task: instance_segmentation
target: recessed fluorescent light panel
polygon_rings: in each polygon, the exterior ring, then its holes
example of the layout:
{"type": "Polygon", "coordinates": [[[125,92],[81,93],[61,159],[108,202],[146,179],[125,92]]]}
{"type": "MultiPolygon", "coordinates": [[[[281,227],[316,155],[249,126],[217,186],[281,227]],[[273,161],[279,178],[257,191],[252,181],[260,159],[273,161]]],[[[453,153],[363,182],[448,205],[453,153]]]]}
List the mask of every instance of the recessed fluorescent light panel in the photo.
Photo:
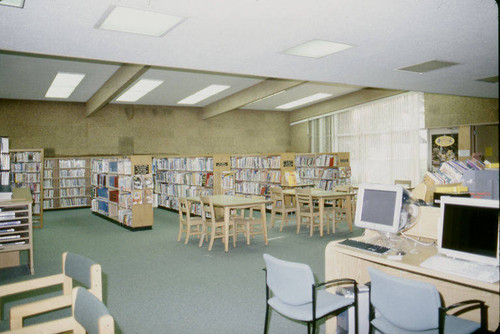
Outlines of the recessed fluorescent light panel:
{"type": "Polygon", "coordinates": [[[47,91],[44,97],[51,98],[67,98],[71,95],[74,90],[80,83],[85,76],[85,74],[75,73],[70,73],[58,72],[51,85],[47,91]]]}
{"type": "Polygon", "coordinates": [[[283,51],[283,53],[291,55],[307,57],[314,58],[320,58],[342,51],[354,46],[350,45],[322,40],[312,40],[307,42],[283,51]]]}
{"type": "Polygon", "coordinates": [[[231,87],[227,85],[215,85],[215,84],[207,87],[185,98],[178,102],[176,103],[181,104],[187,104],[192,105],[197,103],[208,98],[225,90],[231,87]]]}
{"type": "Polygon", "coordinates": [[[430,61],[398,69],[398,70],[414,72],[419,73],[423,73],[448,67],[453,66],[458,64],[458,63],[435,60],[432,60],[434,61],[430,61]]]}
{"type": "Polygon", "coordinates": [[[164,34],[183,20],[183,18],[156,12],[142,10],[124,7],[114,7],[112,10],[99,26],[100,29],[140,34],[158,37],[164,34]]]}
{"type": "Polygon", "coordinates": [[[0,0],[0,5],[10,6],[14,7],[23,8],[24,4],[24,0],[0,0]]]}
{"type": "Polygon", "coordinates": [[[124,102],[135,102],[153,90],[164,82],[164,80],[142,79],[127,90],[127,91],[117,98],[117,101],[124,102]]]}
{"type": "Polygon", "coordinates": [[[276,107],[276,109],[290,109],[303,105],[323,99],[324,99],[333,95],[332,94],[322,93],[318,93],[301,99],[290,102],[276,107]]]}

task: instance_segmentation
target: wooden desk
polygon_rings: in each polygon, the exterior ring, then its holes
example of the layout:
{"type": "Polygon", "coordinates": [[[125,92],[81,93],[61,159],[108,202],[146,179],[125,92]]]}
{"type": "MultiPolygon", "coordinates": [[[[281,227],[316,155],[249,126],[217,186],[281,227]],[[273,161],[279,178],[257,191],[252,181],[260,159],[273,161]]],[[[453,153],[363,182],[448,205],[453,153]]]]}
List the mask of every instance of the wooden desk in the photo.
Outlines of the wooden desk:
{"type": "MultiPolygon", "coordinates": [[[[349,227],[350,231],[352,231],[352,206],[351,208],[352,196],[357,195],[354,193],[350,193],[331,191],[321,190],[315,189],[311,189],[311,195],[314,200],[318,200],[319,209],[320,213],[320,236],[323,236],[324,216],[324,204],[326,200],[346,199],[346,217],[349,227]]],[[[283,191],[284,196],[295,196],[295,189],[288,189],[283,191]]]]}
{"type": "MultiPolygon", "coordinates": [[[[418,246],[414,249],[419,253],[408,252],[401,260],[388,260],[385,255],[380,256],[339,245],[337,240],[329,243],[325,250],[325,281],[337,278],[344,277],[355,279],[358,283],[363,284],[370,281],[367,268],[372,267],[376,268],[392,275],[427,282],[435,285],[443,297],[444,305],[448,306],[460,301],[471,299],[483,300],[488,305],[488,329],[494,332],[499,324],[499,291],[500,283],[486,283],[440,272],[419,266],[419,264],[429,257],[434,255],[438,252],[435,246],[418,246]]],[[[326,323],[327,333],[336,333],[336,318],[331,318],[326,323]]],[[[472,311],[461,316],[471,320],[479,321],[479,312],[472,311]]]]}
{"type": "MultiPolygon", "coordinates": [[[[228,252],[229,236],[230,210],[235,209],[243,209],[259,207],[263,221],[264,229],[264,237],[265,245],[268,245],[267,231],[266,214],[266,204],[272,202],[263,198],[249,198],[236,196],[222,195],[213,195],[209,197],[211,197],[213,206],[216,207],[223,208],[224,212],[224,236],[225,252],[228,252]]],[[[193,197],[186,200],[194,202],[200,202],[199,197],[193,197]]]]}

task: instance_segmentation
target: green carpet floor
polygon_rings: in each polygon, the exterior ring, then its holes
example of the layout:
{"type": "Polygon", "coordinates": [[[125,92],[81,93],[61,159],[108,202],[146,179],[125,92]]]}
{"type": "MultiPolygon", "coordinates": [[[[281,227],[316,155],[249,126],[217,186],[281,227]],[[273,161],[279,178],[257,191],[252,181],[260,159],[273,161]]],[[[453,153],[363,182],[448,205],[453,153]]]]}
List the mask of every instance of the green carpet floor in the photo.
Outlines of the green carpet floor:
{"type": "MultiPolygon", "coordinates": [[[[351,234],[342,223],[337,229],[337,233],[319,237],[318,232],[312,238],[304,228],[298,236],[294,222],[280,233],[277,227],[269,231],[269,246],[265,246],[262,237],[258,236],[247,246],[243,236],[239,236],[236,248],[231,247],[226,254],[221,242],[216,240],[212,252],[207,250],[207,242],[202,248],[198,248],[198,240],[194,236],[187,245],[176,241],[178,230],[178,213],[154,208],[154,224],[152,230],[132,232],[91,213],[90,209],[45,211],[43,229],[34,229],[34,248],[35,278],[61,272],[61,254],[66,250],[86,256],[101,264],[103,273],[104,301],[115,318],[116,332],[129,334],[140,333],[262,333],[265,309],[265,289],[263,252],[285,260],[305,263],[310,265],[318,281],[324,281],[324,250],[329,241],[361,235],[361,230],[356,229],[351,234]]],[[[273,311],[269,333],[306,333],[306,325],[288,320],[273,311]]],[[[2,299],[3,318],[0,324],[0,331],[8,330],[8,310],[13,305],[44,297],[39,293],[19,295],[2,299]]],[[[0,284],[26,280],[34,277],[19,268],[0,270],[0,284]]],[[[69,314],[69,310],[62,310],[51,314],[27,319],[25,325],[69,314]]],[[[47,296],[59,294],[59,290],[51,288],[43,291],[47,296]]],[[[22,254],[22,261],[26,260],[26,254],[22,254]]],[[[324,333],[324,323],[319,332],[324,333]]]]}

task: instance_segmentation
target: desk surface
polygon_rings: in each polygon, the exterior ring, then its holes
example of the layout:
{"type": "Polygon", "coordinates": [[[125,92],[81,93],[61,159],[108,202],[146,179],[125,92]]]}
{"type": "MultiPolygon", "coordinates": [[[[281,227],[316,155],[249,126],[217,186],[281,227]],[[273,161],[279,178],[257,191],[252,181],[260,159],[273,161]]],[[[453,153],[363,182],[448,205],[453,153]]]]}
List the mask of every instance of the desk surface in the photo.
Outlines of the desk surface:
{"type": "Polygon", "coordinates": [[[415,248],[416,253],[408,252],[399,260],[387,259],[388,255],[378,255],[360,250],[340,244],[336,240],[333,244],[335,251],[341,253],[376,263],[428,276],[443,280],[451,281],[489,291],[494,293],[499,294],[500,282],[492,283],[488,283],[442,272],[420,266],[421,263],[428,258],[437,254],[437,250],[436,246],[424,246],[418,245],[415,248]]]}
{"type": "MultiPolygon", "coordinates": [[[[235,196],[225,195],[212,195],[208,197],[210,197],[214,206],[223,207],[228,207],[243,206],[263,204],[271,203],[271,201],[263,198],[256,198],[235,196]]],[[[200,202],[200,197],[191,197],[186,199],[189,201],[196,202],[200,202]]]]}
{"type": "MultiPolygon", "coordinates": [[[[339,241],[331,241],[325,249],[325,280],[329,280],[343,277],[356,279],[358,283],[364,284],[370,280],[367,268],[373,267],[393,275],[430,283],[437,287],[443,299],[444,305],[448,306],[461,301],[472,299],[484,300],[488,307],[488,329],[494,331],[499,324],[500,312],[500,282],[494,283],[487,283],[441,272],[426,268],[420,267],[420,263],[429,257],[434,255],[438,252],[435,246],[416,246],[416,254],[410,251],[399,260],[387,259],[386,255],[377,255],[338,244],[339,241]]],[[[335,333],[335,319],[331,318],[327,323],[327,333],[335,333]]],[[[469,312],[462,315],[463,317],[471,320],[478,321],[478,312],[469,312]]]]}

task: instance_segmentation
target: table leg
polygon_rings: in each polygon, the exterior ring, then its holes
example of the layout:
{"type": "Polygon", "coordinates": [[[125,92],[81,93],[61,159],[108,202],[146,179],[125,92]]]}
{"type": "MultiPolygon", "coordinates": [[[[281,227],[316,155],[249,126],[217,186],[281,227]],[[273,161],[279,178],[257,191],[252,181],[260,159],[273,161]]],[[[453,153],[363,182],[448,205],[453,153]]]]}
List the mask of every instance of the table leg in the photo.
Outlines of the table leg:
{"type": "Polygon", "coordinates": [[[228,207],[224,207],[224,242],[225,252],[228,252],[229,238],[229,226],[230,212],[230,208],[228,207]]]}
{"type": "Polygon", "coordinates": [[[267,230],[266,213],[266,209],[265,204],[261,204],[261,210],[260,208],[261,214],[261,218],[262,220],[264,237],[265,245],[268,246],[268,239],[267,230]]]}
{"type": "Polygon", "coordinates": [[[352,205],[351,207],[352,197],[350,196],[345,196],[346,206],[346,210],[347,210],[346,214],[346,218],[349,228],[350,232],[352,232],[352,227],[353,223],[352,218],[352,205]]]}
{"type": "Polygon", "coordinates": [[[320,236],[323,237],[323,233],[324,219],[324,198],[320,198],[319,201],[320,220],[320,236]]]}

